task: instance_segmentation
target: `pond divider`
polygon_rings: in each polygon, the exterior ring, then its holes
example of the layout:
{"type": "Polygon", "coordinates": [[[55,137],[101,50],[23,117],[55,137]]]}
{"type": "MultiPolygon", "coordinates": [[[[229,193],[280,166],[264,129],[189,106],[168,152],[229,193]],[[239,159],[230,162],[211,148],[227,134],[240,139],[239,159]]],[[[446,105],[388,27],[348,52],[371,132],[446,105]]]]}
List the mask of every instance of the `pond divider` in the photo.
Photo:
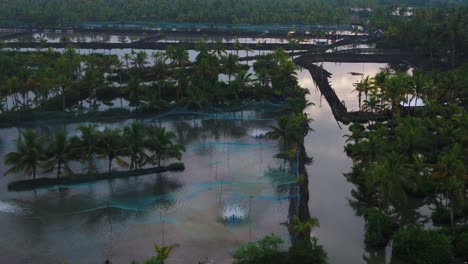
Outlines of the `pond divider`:
{"type": "Polygon", "coordinates": [[[8,191],[28,191],[40,188],[59,187],[87,183],[102,180],[108,180],[140,176],[157,173],[160,173],[168,171],[181,171],[185,169],[185,165],[180,162],[174,163],[167,166],[161,166],[157,167],[125,171],[113,171],[109,173],[83,174],[73,174],[75,175],[59,178],[39,178],[35,180],[24,180],[14,181],[8,184],[8,191]]]}
{"type": "Polygon", "coordinates": [[[390,111],[386,111],[379,113],[375,113],[360,111],[354,111],[348,112],[346,106],[344,105],[344,101],[340,100],[339,98],[330,84],[328,79],[331,77],[331,73],[322,68],[303,59],[303,57],[296,58],[296,63],[309,71],[314,81],[318,87],[322,95],[324,96],[328,103],[336,120],[345,124],[352,122],[366,122],[370,120],[388,120],[391,116],[390,111]]]}

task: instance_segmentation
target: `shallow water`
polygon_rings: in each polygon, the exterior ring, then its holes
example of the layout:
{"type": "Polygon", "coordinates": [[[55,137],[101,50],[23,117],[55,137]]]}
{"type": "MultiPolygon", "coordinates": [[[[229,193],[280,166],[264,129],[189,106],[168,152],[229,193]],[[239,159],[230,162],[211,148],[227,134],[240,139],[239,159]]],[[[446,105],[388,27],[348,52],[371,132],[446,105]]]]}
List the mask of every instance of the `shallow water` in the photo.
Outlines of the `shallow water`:
{"type": "MultiPolygon", "coordinates": [[[[277,142],[254,137],[264,133],[274,122],[270,114],[248,111],[230,115],[185,115],[180,118],[166,117],[156,123],[176,132],[178,142],[186,144],[187,151],[182,158],[187,170],[181,172],[171,172],[134,178],[16,193],[5,191],[9,181],[28,177],[22,174],[0,177],[0,263],[57,263],[65,260],[69,263],[101,263],[108,257],[115,263],[129,263],[132,259],[141,260],[152,255],[152,243],[180,244],[167,263],[191,263],[207,258],[217,263],[231,263],[230,253],[239,245],[273,232],[288,240],[287,228],[280,224],[288,219],[289,194],[288,186],[294,182],[294,177],[283,168],[283,162],[272,157],[279,151],[277,142]],[[236,220],[225,222],[226,217],[236,220]]],[[[299,85],[310,90],[308,100],[317,104],[305,110],[314,119],[312,126],[315,130],[304,139],[307,153],[314,158],[314,164],[307,167],[309,175],[310,214],[320,220],[320,227],[313,231],[328,252],[330,263],[364,263],[364,222],[362,218],[357,217],[348,203],[352,186],[342,174],[351,170],[352,161],[342,152],[347,128],[336,123],[326,102],[315,87],[309,73],[301,69],[298,74],[299,85]]],[[[346,101],[347,106],[357,105],[357,96],[352,94],[352,83],[361,77],[348,74],[348,72],[361,70],[367,75],[375,74],[383,64],[343,64],[325,63],[324,67],[333,74],[331,82],[339,97],[346,101]]],[[[0,157],[14,150],[13,140],[17,137],[19,128],[1,129],[0,157]]],[[[65,128],[71,137],[78,123],[54,126],[42,125],[34,129],[46,135],[65,128]]],[[[123,127],[133,120],[111,123],[97,123],[101,127],[123,127]]],[[[376,252],[372,263],[385,263],[385,252],[376,252]]],[[[6,167],[0,166],[0,174],[4,173],[6,167]]],[[[71,164],[78,169],[80,164],[71,164]]]]}

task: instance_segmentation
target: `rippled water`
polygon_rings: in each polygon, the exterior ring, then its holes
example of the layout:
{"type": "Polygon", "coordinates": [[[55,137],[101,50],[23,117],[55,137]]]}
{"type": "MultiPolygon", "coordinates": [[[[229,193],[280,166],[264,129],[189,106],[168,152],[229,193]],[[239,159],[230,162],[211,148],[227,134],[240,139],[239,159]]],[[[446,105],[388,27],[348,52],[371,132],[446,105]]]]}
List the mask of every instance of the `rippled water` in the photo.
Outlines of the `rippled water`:
{"type": "MultiPolygon", "coordinates": [[[[287,221],[289,201],[288,186],[295,181],[281,160],[272,157],[278,152],[277,142],[264,139],[262,136],[274,122],[272,115],[259,112],[245,112],[232,115],[242,118],[227,118],[223,116],[204,118],[188,115],[183,118],[168,117],[158,123],[177,134],[177,141],[186,145],[187,151],[182,158],[187,170],[181,172],[170,172],[140,177],[44,189],[28,192],[6,192],[6,186],[9,181],[27,177],[21,174],[0,177],[0,263],[59,263],[65,260],[69,263],[101,263],[108,257],[115,263],[130,263],[131,259],[141,260],[152,255],[153,243],[180,244],[167,263],[191,263],[207,258],[218,263],[231,263],[230,253],[239,245],[273,232],[288,239],[287,229],[279,223],[287,221]],[[225,221],[233,216],[239,221],[225,221]]],[[[320,219],[320,227],[313,231],[328,252],[331,263],[364,263],[363,227],[365,221],[356,215],[348,203],[352,187],[342,175],[351,169],[352,162],[343,151],[344,137],[348,128],[337,125],[326,102],[322,100],[307,71],[298,71],[298,79],[301,86],[310,90],[308,100],[317,104],[305,110],[315,119],[311,126],[316,130],[305,138],[307,154],[314,157],[314,165],[308,166],[310,198],[309,205],[311,215],[320,219]]],[[[360,78],[347,73],[360,70],[367,75],[375,74],[383,64],[339,64],[325,63],[324,67],[333,74],[331,82],[337,93],[349,105],[355,105],[357,100],[351,84],[360,78]]],[[[13,141],[17,136],[19,128],[1,129],[0,157],[15,149],[13,141]]],[[[45,136],[61,128],[70,131],[70,137],[78,124],[49,126],[45,124],[34,128],[45,136]]],[[[123,127],[133,120],[111,123],[98,123],[99,126],[123,127]]],[[[377,263],[385,263],[384,251],[372,254],[377,263]]],[[[0,173],[4,173],[6,167],[0,166],[0,173]]],[[[71,164],[77,169],[79,164],[71,164]]]]}

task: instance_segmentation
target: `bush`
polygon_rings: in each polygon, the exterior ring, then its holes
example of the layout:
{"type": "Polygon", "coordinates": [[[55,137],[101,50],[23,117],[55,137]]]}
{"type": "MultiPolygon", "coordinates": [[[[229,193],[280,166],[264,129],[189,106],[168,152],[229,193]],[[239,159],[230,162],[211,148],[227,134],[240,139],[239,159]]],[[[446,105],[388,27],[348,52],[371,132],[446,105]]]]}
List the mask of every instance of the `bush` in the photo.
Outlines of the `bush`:
{"type": "Polygon", "coordinates": [[[290,248],[287,260],[287,263],[316,264],[327,264],[327,254],[323,247],[324,246],[319,245],[317,238],[312,238],[311,243],[305,242],[307,243],[301,242],[297,243],[296,245],[290,248]]]}
{"type": "Polygon", "coordinates": [[[234,263],[245,264],[259,264],[282,263],[285,255],[281,248],[283,241],[281,238],[273,234],[266,236],[262,239],[256,242],[251,242],[245,245],[240,246],[233,254],[234,259],[234,263]]]}
{"type": "Polygon", "coordinates": [[[383,212],[376,208],[371,208],[366,211],[365,237],[365,242],[366,246],[371,247],[382,247],[386,246],[392,235],[397,227],[397,225],[392,218],[388,216],[383,212]]]}
{"type": "Polygon", "coordinates": [[[451,241],[450,237],[432,230],[425,230],[418,226],[414,226],[397,231],[394,237],[393,251],[396,256],[410,263],[419,264],[445,264],[450,263],[453,257],[451,241]]]}
{"type": "Polygon", "coordinates": [[[272,234],[256,242],[252,242],[241,246],[233,253],[234,263],[241,264],[295,264],[299,263],[304,264],[327,264],[327,254],[323,247],[318,244],[318,240],[312,237],[311,241],[298,241],[287,251],[282,250],[283,240],[277,236],[272,234]]]}

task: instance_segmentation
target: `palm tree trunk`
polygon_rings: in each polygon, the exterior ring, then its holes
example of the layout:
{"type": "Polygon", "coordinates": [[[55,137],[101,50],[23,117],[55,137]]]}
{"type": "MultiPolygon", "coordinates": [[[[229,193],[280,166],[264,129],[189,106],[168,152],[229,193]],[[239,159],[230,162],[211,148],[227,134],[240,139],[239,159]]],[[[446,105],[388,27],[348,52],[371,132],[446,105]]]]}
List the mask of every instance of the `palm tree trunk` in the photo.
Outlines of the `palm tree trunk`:
{"type": "Polygon", "coordinates": [[[112,162],[113,158],[111,157],[109,157],[108,160],[108,174],[110,174],[111,170],[112,162]]]}
{"type": "Polygon", "coordinates": [[[455,63],[455,39],[453,36],[451,42],[452,46],[451,44],[452,48],[452,67],[454,67],[455,63]]]}
{"type": "Polygon", "coordinates": [[[57,174],[57,180],[60,176],[61,172],[61,162],[59,159],[58,163],[57,174]]]}

